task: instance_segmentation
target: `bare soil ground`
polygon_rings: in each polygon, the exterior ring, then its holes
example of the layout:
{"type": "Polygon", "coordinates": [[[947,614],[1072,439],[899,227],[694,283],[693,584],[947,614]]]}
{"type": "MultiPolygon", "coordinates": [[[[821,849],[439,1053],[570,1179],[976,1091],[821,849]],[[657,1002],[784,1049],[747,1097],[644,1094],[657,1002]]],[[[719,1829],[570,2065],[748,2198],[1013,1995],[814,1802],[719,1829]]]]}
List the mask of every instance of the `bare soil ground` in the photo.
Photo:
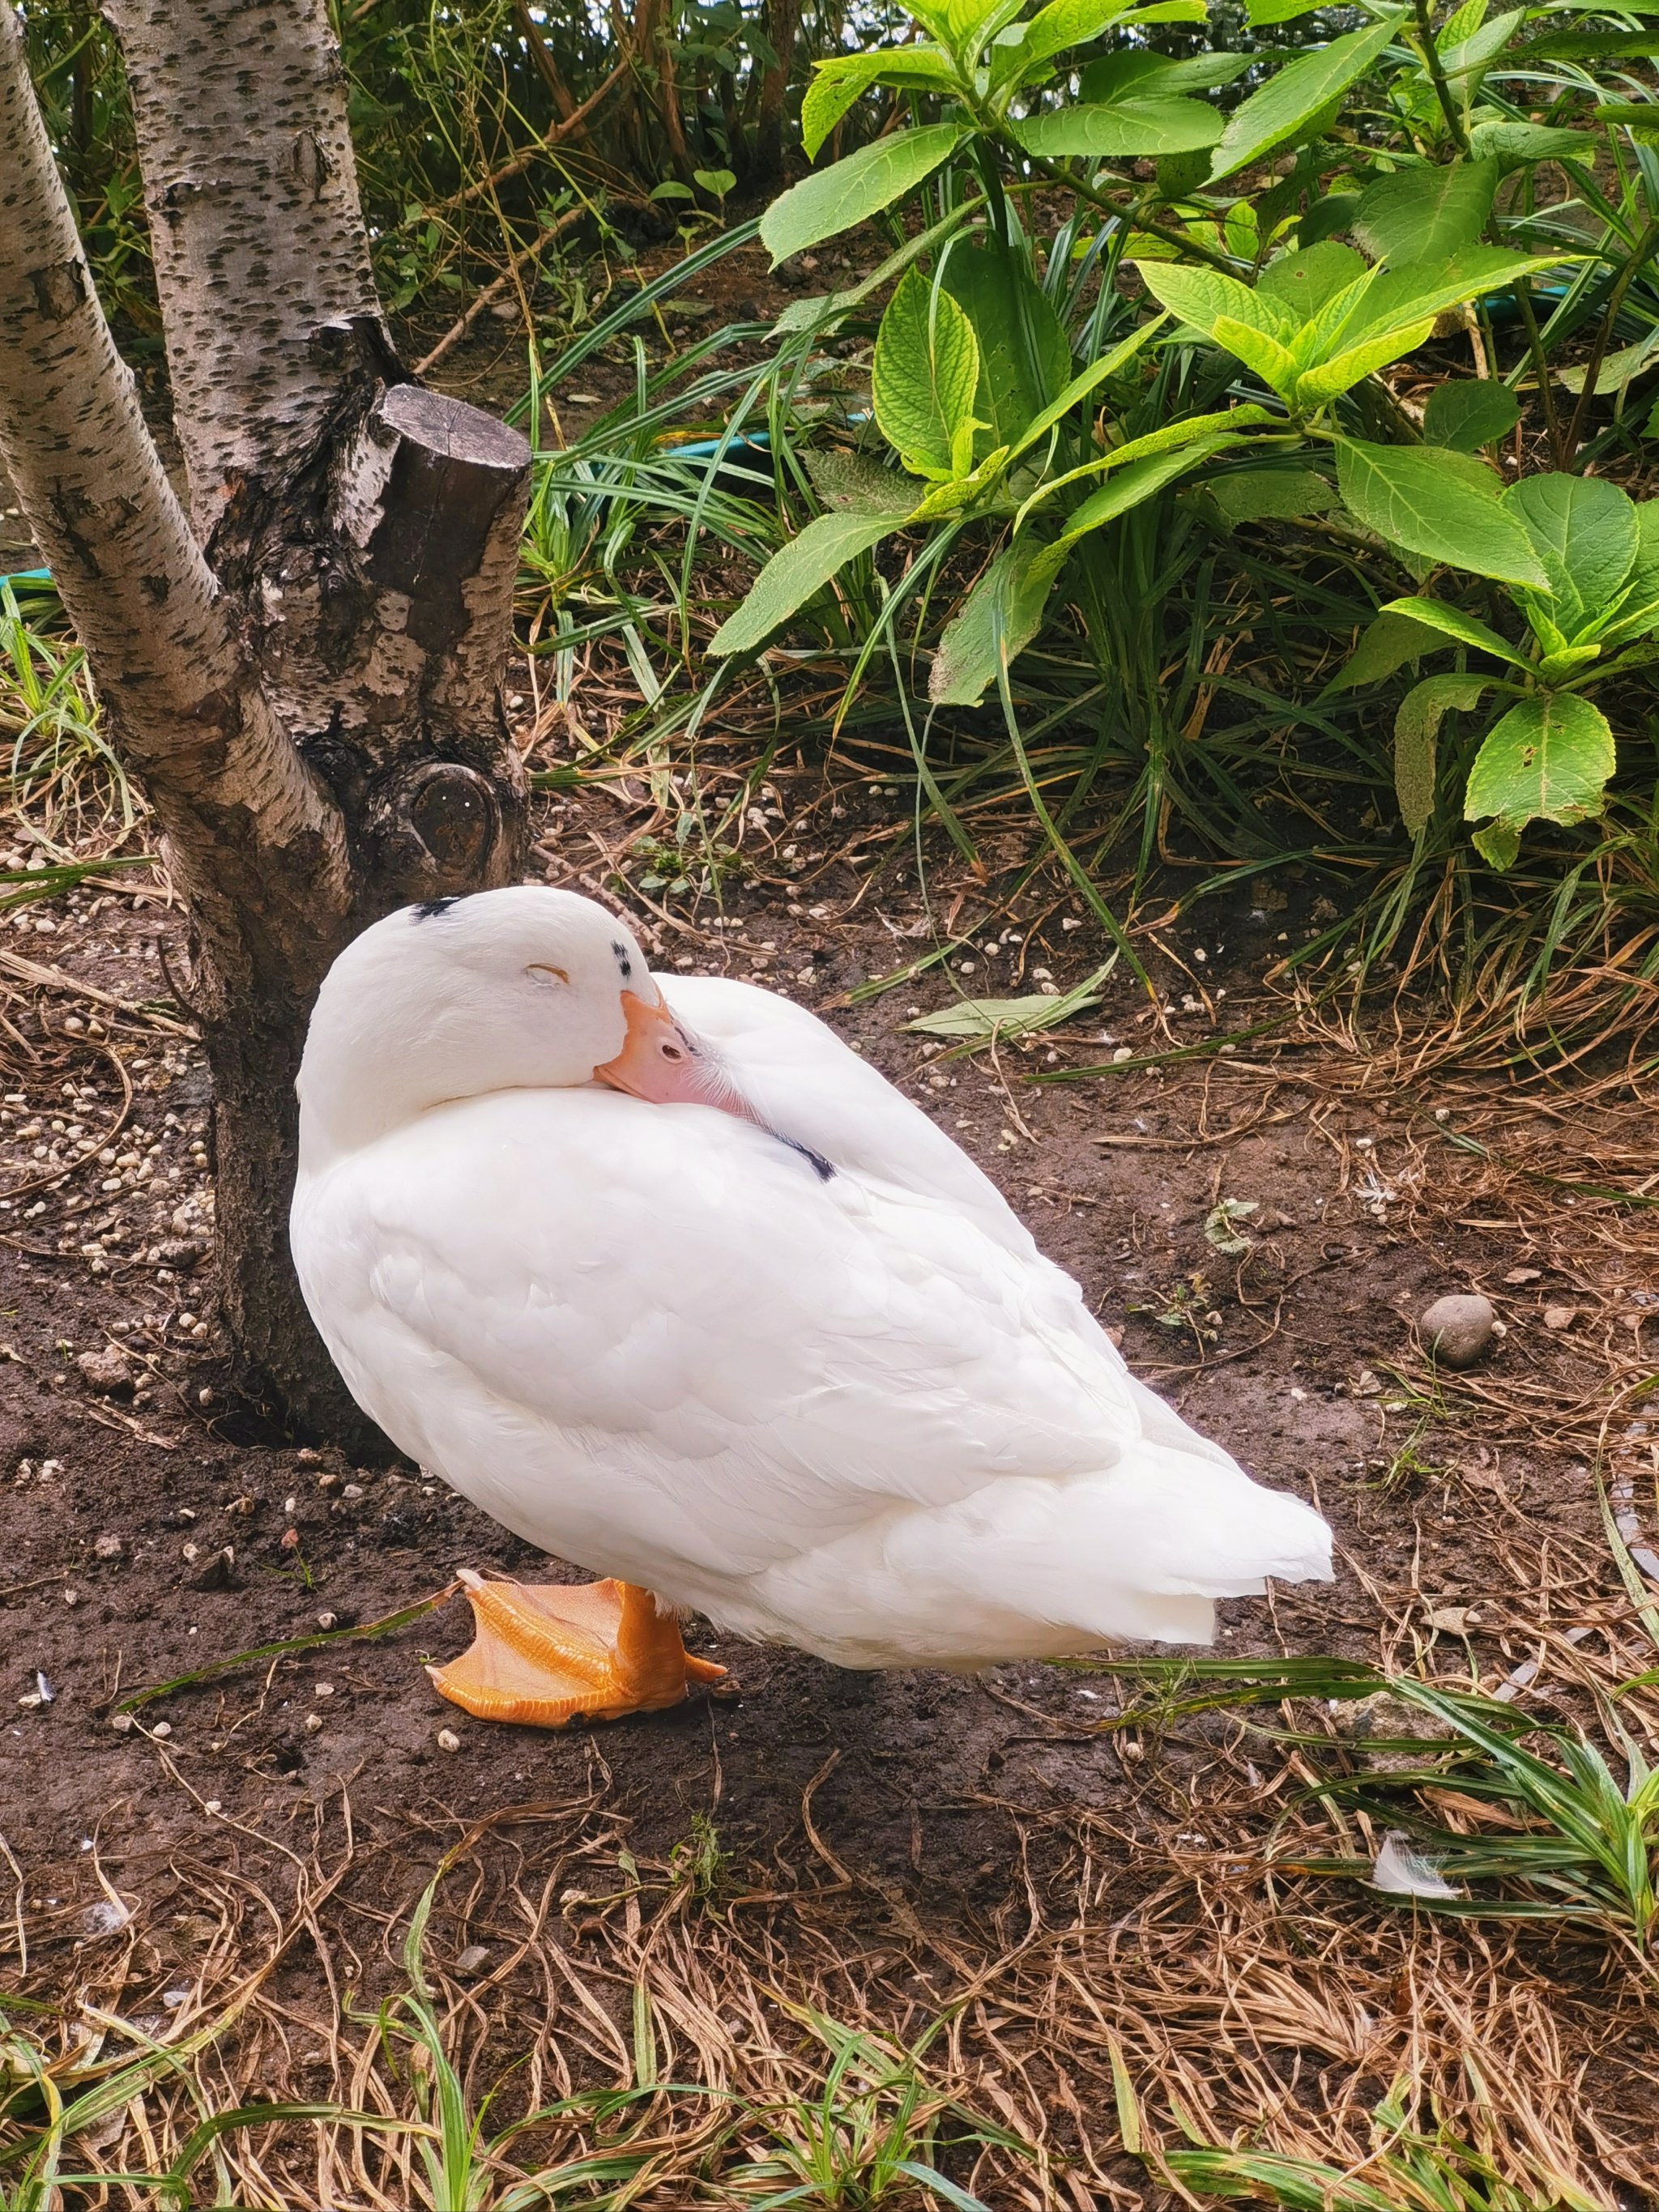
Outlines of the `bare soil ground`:
{"type": "MultiPolygon", "coordinates": [[[[0,1989],[47,2008],[27,2018],[62,2051],[135,2033],[179,2045],[234,2013],[210,2058],[219,2098],[321,2097],[391,2111],[400,2093],[373,2023],[422,1890],[442,1870],[425,1950],[438,2005],[477,2094],[507,2072],[501,2114],[575,2087],[640,2081],[641,2001],[657,2077],[786,2100],[823,2081],[823,2044],[796,2005],[911,2042],[942,2019],[925,2064],[964,2110],[1039,2147],[1036,2159],[960,2137],[948,2169],[994,2207],[1164,2203],[1121,2137],[1112,2063],[1139,2086],[1154,2135],[1194,2128],[1358,2164],[1370,2148],[1364,2114],[1397,2075],[1418,2080],[1518,2179],[1557,2171],[1605,2203],[1638,2206],[1657,2169],[1659,2039],[1642,1973],[1595,1933],[1412,1919],[1364,1890],[1268,1864],[1289,1838],[1331,1836],[1300,1804],[1304,1754],[1220,1713],[1122,1729],[1113,1680],[1032,1665],[975,1677],[849,1674],[796,1654],[692,1639],[732,1667],[740,1693],[642,1721],[554,1735],[477,1725],[439,1702],[417,1664],[467,1640],[459,1601],[392,1633],[250,1663],[118,1714],[123,1696],[269,1642],[367,1625],[440,1591],[459,1564],[560,1575],[416,1468],[359,1468],[289,1442],[229,1393],[214,1315],[205,1078],[176,995],[183,932],[162,891],[130,884],[26,908],[0,932],[6,990],[0,1141],[0,1826],[16,1899],[0,1921],[0,1989]]],[[[822,1011],[987,1167],[1154,1383],[1260,1476],[1316,1500],[1339,1532],[1338,1583],[1224,1607],[1223,1652],[1330,1652],[1497,1685],[1537,1662],[1527,1693],[1546,1717],[1657,1659],[1609,1554],[1591,1468],[1600,1453],[1627,1520],[1654,1462],[1636,1407],[1658,1310],[1652,1212],[1597,1193],[1644,1191],[1659,1172],[1648,1110],[1616,1090],[1512,1091],[1430,1075],[1263,987],[1262,975],[1310,923],[1298,890],[1143,939],[1160,998],[1115,976],[1098,1006],[1049,1040],[954,1060],[903,1024],[962,994],[1069,986],[1104,957],[1082,909],[1053,890],[1010,917],[959,863],[930,868],[924,909],[892,798],[848,763],[781,765],[756,797],[719,901],[641,893],[661,819],[642,781],[548,804],[545,872],[631,905],[659,965],[750,975],[822,1011]],[[1431,1297],[1473,1288],[1493,1299],[1507,1333],[1468,1376],[1433,1371],[1413,1327],[1431,1297]],[[935,924],[964,940],[951,963],[863,1000],[848,994],[933,950],[935,924]],[[1243,1256],[1219,1254],[1205,1224],[1224,1198],[1253,1202],[1243,1256]],[[1269,1020],[1227,1053],[1138,1064],[1269,1020]],[[1027,1079],[1106,1063],[1079,1084],[1027,1079]]],[[[294,2124],[245,2139],[234,2202],[349,2206],[411,2203],[408,2146],[294,2124]]],[[[746,2201],[691,2180],[707,2101],[665,2095],[646,2205],[746,2201]]],[[[155,2106],[102,2123],[76,2154],[106,2167],[154,2161],[155,2106]]],[[[589,2142],[572,2118],[519,2151],[589,2142]]]]}

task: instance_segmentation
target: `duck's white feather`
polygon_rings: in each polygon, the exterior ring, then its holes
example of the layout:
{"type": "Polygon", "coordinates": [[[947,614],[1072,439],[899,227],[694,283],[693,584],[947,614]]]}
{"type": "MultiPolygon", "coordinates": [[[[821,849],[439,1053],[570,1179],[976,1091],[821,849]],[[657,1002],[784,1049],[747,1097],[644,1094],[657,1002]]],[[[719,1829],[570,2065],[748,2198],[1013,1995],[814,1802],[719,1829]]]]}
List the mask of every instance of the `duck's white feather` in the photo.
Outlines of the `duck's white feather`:
{"type": "Polygon", "coordinates": [[[704,1105],[650,1105],[601,1088],[504,1091],[440,1107],[301,1176],[294,1215],[294,1250],[311,1310],[356,1398],[400,1445],[521,1536],[587,1569],[642,1584],[744,1636],[788,1640],[847,1665],[965,1664],[1080,1650],[1116,1636],[1207,1640],[1215,1596],[1259,1590],[1266,1576],[1328,1578],[1329,1532],[1299,1500],[1261,1488],[1132,1376],[1067,1277],[1043,1258],[999,1193],[951,1140],[810,1014],[749,986],[695,980],[666,985],[675,1011],[719,1049],[761,1117],[834,1164],[832,1176],[763,1127],[704,1105]]]}

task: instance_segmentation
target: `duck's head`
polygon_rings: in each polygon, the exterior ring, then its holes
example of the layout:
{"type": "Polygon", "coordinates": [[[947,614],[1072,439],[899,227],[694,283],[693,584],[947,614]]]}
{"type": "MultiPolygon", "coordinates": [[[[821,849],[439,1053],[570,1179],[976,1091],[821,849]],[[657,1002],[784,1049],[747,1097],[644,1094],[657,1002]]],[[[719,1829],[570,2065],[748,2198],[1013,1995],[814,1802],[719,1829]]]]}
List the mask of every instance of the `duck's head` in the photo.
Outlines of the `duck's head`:
{"type": "Polygon", "coordinates": [[[305,1149],[330,1154],[355,1149],[435,1106],[507,1090],[579,1087],[601,1081],[653,1100],[720,1103],[712,1068],[668,1011],[632,930],[592,900],[566,890],[525,885],[425,902],[398,911],[365,931],[338,957],[324,981],[313,1012],[298,1082],[305,1149]]]}

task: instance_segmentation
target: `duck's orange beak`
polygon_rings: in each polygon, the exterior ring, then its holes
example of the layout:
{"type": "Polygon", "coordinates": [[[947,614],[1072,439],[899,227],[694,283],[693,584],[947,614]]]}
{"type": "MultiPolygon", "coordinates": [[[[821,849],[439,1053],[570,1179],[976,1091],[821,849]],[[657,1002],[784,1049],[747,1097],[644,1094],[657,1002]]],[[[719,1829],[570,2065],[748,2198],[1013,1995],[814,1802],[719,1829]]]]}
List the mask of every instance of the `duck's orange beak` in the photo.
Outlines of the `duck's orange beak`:
{"type": "Polygon", "coordinates": [[[642,1100],[660,1103],[714,1103],[704,1069],[699,1066],[697,1051],[659,997],[648,1000],[626,989],[620,994],[626,1022],[626,1040],[620,1054],[594,1070],[597,1078],[642,1100]]]}

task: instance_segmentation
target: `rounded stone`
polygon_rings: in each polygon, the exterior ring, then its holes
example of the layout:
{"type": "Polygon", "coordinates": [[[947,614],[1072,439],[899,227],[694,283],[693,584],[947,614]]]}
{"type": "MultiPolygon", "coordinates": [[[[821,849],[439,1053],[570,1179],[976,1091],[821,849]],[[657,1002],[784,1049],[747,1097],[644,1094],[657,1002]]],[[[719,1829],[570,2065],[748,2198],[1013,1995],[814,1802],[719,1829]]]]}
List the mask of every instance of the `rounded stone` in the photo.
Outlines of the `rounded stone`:
{"type": "Polygon", "coordinates": [[[1496,1318],[1493,1307],[1485,1297],[1476,1294],[1458,1294],[1442,1297],[1432,1303],[1421,1316],[1418,1327],[1427,1350],[1437,1363],[1455,1369],[1469,1368],[1485,1352],[1493,1337],[1496,1318]]]}

